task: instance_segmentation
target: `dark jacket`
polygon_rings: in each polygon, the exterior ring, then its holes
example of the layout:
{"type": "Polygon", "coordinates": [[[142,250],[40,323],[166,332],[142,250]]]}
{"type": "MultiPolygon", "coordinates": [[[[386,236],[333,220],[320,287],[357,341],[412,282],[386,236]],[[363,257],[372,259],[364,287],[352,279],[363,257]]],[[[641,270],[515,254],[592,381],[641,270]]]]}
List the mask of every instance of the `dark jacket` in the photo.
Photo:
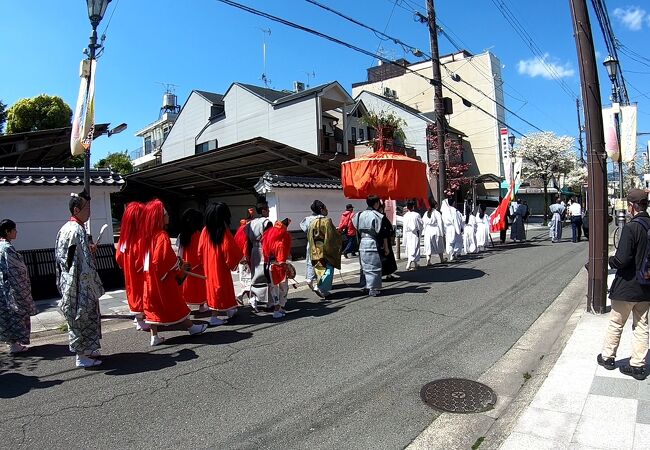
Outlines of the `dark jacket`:
{"type": "MultiPolygon", "coordinates": [[[[642,285],[637,282],[636,277],[636,271],[641,265],[647,244],[647,237],[645,229],[641,224],[631,221],[623,227],[620,238],[617,250],[615,255],[609,258],[609,263],[610,267],[617,269],[614,281],[611,286],[609,295],[610,299],[634,302],[646,301],[650,301],[650,285],[642,285]]],[[[635,216],[635,219],[644,220],[650,226],[650,217],[647,212],[641,212],[635,216]]]]}

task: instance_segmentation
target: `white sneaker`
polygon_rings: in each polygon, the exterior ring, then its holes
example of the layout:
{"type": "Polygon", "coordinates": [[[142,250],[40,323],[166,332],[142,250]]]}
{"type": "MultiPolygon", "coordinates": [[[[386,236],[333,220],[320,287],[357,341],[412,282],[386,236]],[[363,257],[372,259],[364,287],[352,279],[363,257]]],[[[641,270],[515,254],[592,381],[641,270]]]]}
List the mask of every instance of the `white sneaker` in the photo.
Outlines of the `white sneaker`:
{"type": "Polygon", "coordinates": [[[249,299],[249,304],[253,310],[254,312],[258,312],[257,303],[257,299],[253,296],[252,295],[249,299]]]}
{"type": "Polygon", "coordinates": [[[203,303],[199,306],[198,311],[200,313],[204,313],[210,311],[210,309],[207,305],[206,303],[203,303]]]}
{"type": "Polygon", "coordinates": [[[318,296],[323,299],[326,297],[324,293],[322,293],[318,287],[317,287],[313,289],[314,293],[318,296]]]}
{"type": "Polygon", "coordinates": [[[280,319],[284,317],[285,317],[285,312],[284,314],[281,310],[277,310],[273,312],[273,318],[276,319],[280,319]]]}
{"type": "Polygon", "coordinates": [[[137,331],[149,331],[150,329],[150,325],[145,322],[144,320],[140,319],[136,319],[136,323],[135,327],[137,331]]]}
{"type": "Polygon", "coordinates": [[[101,360],[97,359],[90,358],[86,356],[81,355],[77,355],[76,360],[76,367],[81,368],[86,368],[100,365],[102,362],[101,360]]]}
{"type": "Polygon", "coordinates": [[[209,325],[212,326],[218,326],[227,323],[227,321],[219,318],[215,316],[212,316],[209,320],[209,325]]]}
{"type": "Polygon", "coordinates": [[[24,352],[28,350],[28,347],[20,343],[15,342],[17,343],[8,344],[9,349],[9,353],[12,355],[24,352]]]}
{"type": "Polygon", "coordinates": [[[368,293],[369,296],[375,297],[379,296],[380,292],[380,290],[374,289],[370,289],[368,293]]]}
{"type": "Polygon", "coordinates": [[[204,333],[208,327],[208,324],[202,323],[204,324],[195,324],[190,327],[188,331],[190,335],[196,335],[204,333]]]}
{"type": "Polygon", "coordinates": [[[152,337],[151,335],[150,344],[152,346],[157,346],[161,344],[165,341],[165,338],[159,335],[153,335],[152,337]]]}

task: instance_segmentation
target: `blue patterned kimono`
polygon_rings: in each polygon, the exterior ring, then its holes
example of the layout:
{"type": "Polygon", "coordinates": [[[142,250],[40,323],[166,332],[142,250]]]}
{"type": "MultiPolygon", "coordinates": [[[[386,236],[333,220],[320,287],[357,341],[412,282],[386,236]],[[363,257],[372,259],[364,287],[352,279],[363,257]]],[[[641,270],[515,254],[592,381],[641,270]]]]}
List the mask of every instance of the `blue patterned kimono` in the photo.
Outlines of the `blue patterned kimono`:
{"type": "Polygon", "coordinates": [[[69,346],[71,352],[88,354],[100,348],[101,330],[99,303],[99,297],[105,293],[95,266],[94,257],[91,252],[88,237],[84,227],[75,221],[71,220],[62,227],[57,236],[55,252],[57,284],[58,289],[62,297],[58,305],[67,321],[69,330],[69,346]]]}
{"type": "Polygon", "coordinates": [[[30,317],[38,312],[32,299],[31,286],[27,268],[22,258],[8,240],[0,239],[0,341],[11,343],[15,342],[26,345],[30,343],[30,317]]]}

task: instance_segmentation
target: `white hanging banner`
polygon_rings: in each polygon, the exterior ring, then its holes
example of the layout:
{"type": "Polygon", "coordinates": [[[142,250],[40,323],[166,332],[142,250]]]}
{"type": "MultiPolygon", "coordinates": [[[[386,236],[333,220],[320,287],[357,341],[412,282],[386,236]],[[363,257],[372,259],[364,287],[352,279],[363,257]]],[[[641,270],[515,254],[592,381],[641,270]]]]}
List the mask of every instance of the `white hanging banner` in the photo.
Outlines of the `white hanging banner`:
{"type": "Polygon", "coordinates": [[[511,183],[511,157],[509,144],[508,137],[508,128],[500,128],[500,138],[502,154],[503,162],[502,160],[504,171],[505,177],[508,187],[511,183]]]}
{"type": "Polygon", "coordinates": [[[631,105],[621,106],[620,122],[621,149],[623,161],[627,163],[634,161],[636,157],[637,143],[637,107],[636,103],[631,105]]]}
{"type": "Polygon", "coordinates": [[[603,108],[602,112],[603,116],[603,123],[605,143],[605,148],[608,158],[615,162],[619,162],[620,156],[614,116],[614,110],[611,108],[603,108]]]}
{"type": "Polygon", "coordinates": [[[96,60],[82,60],[80,70],[80,88],[73,118],[70,146],[72,155],[79,155],[90,149],[94,132],[94,94],[95,76],[97,63],[96,60]]]}

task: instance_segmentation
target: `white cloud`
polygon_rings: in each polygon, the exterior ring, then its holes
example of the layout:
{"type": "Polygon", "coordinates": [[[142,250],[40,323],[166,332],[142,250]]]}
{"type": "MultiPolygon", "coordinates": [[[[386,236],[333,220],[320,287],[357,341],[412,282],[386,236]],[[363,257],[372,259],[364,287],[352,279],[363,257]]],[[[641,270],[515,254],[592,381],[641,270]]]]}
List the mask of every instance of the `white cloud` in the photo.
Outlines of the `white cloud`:
{"type": "Polygon", "coordinates": [[[536,57],[528,60],[520,60],[518,63],[518,73],[522,75],[527,75],[534,78],[535,77],[540,76],[546,79],[570,77],[574,75],[575,71],[568,62],[564,65],[550,61],[549,54],[545,52],[543,58],[536,57]]]}
{"type": "Polygon", "coordinates": [[[647,14],[645,10],[637,6],[632,6],[625,8],[617,8],[613,10],[614,15],[624,26],[633,31],[637,31],[641,30],[645,18],[647,14]]]}

